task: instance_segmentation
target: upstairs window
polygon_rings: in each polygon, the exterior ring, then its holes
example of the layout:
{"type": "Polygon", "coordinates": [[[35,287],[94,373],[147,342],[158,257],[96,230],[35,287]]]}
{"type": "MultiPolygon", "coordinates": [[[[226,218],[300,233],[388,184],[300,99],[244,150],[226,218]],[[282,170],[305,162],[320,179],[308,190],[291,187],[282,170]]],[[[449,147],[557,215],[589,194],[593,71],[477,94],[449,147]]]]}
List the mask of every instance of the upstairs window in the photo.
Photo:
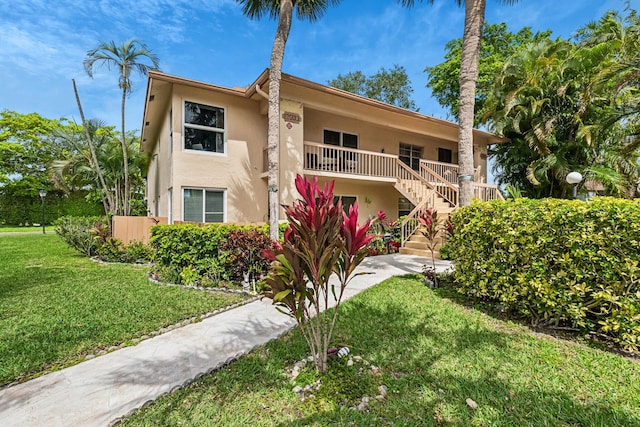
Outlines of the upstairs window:
{"type": "Polygon", "coordinates": [[[193,102],[185,101],[184,116],[184,149],[189,150],[204,151],[216,153],[226,153],[225,140],[225,112],[224,108],[206,105],[193,102]]]}
{"type": "Polygon", "coordinates": [[[453,155],[452,150],[444,148],[438,148],[438,161],[444,163],[453,163],[453,155]]]}
{"type": "Polygon", "coordinates": [[[420,170],[420,160],[423,154],[423,147],[404,143],[399,143],[399,159],[413,170],[418,171],[420,170]]]}
{"type": "Polygon", "coordinates": [[[324,144],[337,146],[341,146],[347,148],[358,149],[358,135],[343,132],[328,130],[325,129],[323,134],[324,144]]]}

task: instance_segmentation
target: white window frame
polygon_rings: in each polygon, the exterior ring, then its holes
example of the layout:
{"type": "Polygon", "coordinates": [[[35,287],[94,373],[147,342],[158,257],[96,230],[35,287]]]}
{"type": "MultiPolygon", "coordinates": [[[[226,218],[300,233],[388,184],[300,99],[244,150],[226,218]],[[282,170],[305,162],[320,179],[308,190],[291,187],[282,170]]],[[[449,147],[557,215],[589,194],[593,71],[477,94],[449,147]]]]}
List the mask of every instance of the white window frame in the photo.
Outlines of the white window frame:
{"type": "Polygon", "coordinates": [[[227,156],[227,146],[228,142],[227,137],[227,130],[228,126],[227,115],[227,106],[216,105],[205,102],[189,99],[183,99],[182,106],[182,136],[181,147],[183,152],[194,153],[218,156],[227,156]],[[196,124],[186,123],[185,119],[186,115],[186,103],[193,103],[203,105],[214,108],[219,108],[223,110],[223,114],[224,128],[215,128],[196,124]],[[223,133],[223,152],[215,152],[204,150],[200,150],[188,149],[185,147],[186,143],[185,139],[186,135],[186,128],[223,133]]]}
{"type": "MultiPolygon", "coordinates": [[[[182,221],[187,221],[185,218],[185,201],[184,190],[199,190],[204,192],[208,191],[217,192],[223,192],[223,212],[222,210],[223,219],[221,223],[227,223],[227,189],[223,188],[196,187],[195,187],[181,187],[181,215],[182,221]]],[[[206,215],[205,206],[206,208],[206,194],[203,194],[202,221],[197,221],[199,222],[206,223],[205,219],[206,215]]]]}
{"type": "Polygon", "coordinates": [[[413,144],[407,143],[400,141],[398,147],[398,158],[402,161],[401,157],[406,157],[401,154],[402,147],[400,146],[404,145],[408,147],[410,152],[409,158],[410,164],[406,165],[413,169],[413,160],[418,160],[418,166],[423,158],[424,154],[424,146],[413,144]],[[421,152],[419,157],[415,157],[413,156],[415,148],[419,148],[421,152]]]}
{"type": "Polygon", "coordinates": [[[360,145],[360,137],[358,133],[350,132],[345,131],[336,129],[328,128],[323,128],[323,144],[328,145],[332,145],[330,144],[325,144],[324,139],[324,132],[326,131],[335,132],[340,134],[340,142],[338,146],[343,148],[354,149],[359,149],[360,145]],[[351,135],[356,136],[357,140],[357,147],[353,148],[354,147],[344,147],[344,135],[345,133],[351,135]]]}

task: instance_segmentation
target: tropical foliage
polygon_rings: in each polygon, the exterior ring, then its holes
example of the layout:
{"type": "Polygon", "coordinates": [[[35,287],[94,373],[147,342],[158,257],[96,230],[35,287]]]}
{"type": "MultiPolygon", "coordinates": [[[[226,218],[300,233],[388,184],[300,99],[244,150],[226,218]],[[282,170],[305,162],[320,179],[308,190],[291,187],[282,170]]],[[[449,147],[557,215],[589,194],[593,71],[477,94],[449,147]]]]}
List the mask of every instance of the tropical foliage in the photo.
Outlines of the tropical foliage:
{"type": "Polygon", "coordinates": [[[301,332],[305,337],[318,372],[325,373],[327,366],[327,354],[344,292],[357,267],[367,254],[367,245],[374,236],[368,232],[374,220],[370,220],[358,227],[358,207],[357,202],[345,213],[340,199],[334,204],[333,181],[320,188],[315,177],[312,181],[297,175],[295,185],[302,198],[284,209],[290,226],[284,234],[284,242],[274,250],[268,252],[269,258],[274,261],[265,280],[270,289],[266,294],[285,313],[296,319],[301,332]],[[335,302],[335,310],[327,311],[335,302]],[[338,283],[332,282],[335,274],[338,283]]]}
{"type": "Polygon", "coordinates": [[[632,195],[639,178],[639,128],[640,82],[637,67],[640,56],[637,35],[640,30],[640,21],[634,11],[624,18],[610,11],[600,21],[590,24],[579,31],[576,40],[545,40],[520,48],[507,60],[495,79],[494,88],[487,101],[485,119],[492,130],[510,139],[510,143],[497,146],[491,151],[497,161],[496,177],[500,183],[516,186],[528,197],[568,197],[571,189],[564,179],[569,172],[578,171],[584,176],[586,185],[593,189],[600,189],[610,195],[623,196],[632,195]]]}
{"type": "MultiPolygon", "coordinates": [[[[128,156],[129,151],[125,125],[125,109],[126,99],[132,89],[131,73],[136,72],[144,76],[151,70],[157,70],[159,66],[159,61],[157,56],[143,43],[134,38],[132,38],[117,46],[114,41],[100,43],[97,47],[87,52],[87,56],[83,63],[85,70],[91,78],[96,65],[103,64],[109,69],[113,68],[119,73],[118,86],[122,90],[121,107],[121,131],[120,138],[122,157],[123,180],[122,203],[115,205],[115,213],[126,215],[131,214],[131,185],[130,180],[131,174],[129,170],[130,164],[128,156]]],[[[86,125],[83,117],[83,125],[86,125]]]]}
{"type": "Polygon", "coordinates": [[[0,224],[27,224],[40,223],[42,219],[40,189],[48,190],[45,207],[45,222],[50,223],[61,215],[76,213],[92,214],[97,213],[93,202],[82,200],[87,193],[84,189],[72,195],[57,191],[49,180],[48,168],[52,161],[72,155],[74,148],[60,135],[77,127],[65,119],[51,119],[43,117],[36,113],[22,114],[13,111],[5,110],[0,113],[0,224]]]}
{"type": "Polygon", "coordinates": [[[125,176],[129,173],[129,195],[130,213],[141,215],[146,215],[144,201],[144,181],[142,177],[147,165],[147,156],[140,152],[139,145],[139,139],[134,132],[127,132],[127,160],[129,164],[128,171],[124,171],[124,160],[117,133],[112,126],[106,126],[103,122],[96,120],[87,120],[84,128],[77,126],[58,132],[57,135],[70,149],[66,158],[53,160],[50,164],[49,171],[51,180],[56,188],[69,194],[80,189],[90,189],[94,200],[100,200],[104,203],[105,215],[124,212],[124,208],[127,191],[125,184],[125,176]],[[97,163],[94,163],[91,151],[86,142],[85,133],[89,135],[92,142],[97,163]],[[101,186],[98,174],[99,166],[105,186],[101,186]],[[107,206],[106,200],[111,200],[113,205],[107,206]],[[108,193],[106,198],[104,193],[108,193]]]}
{"type": "MultiPolygon", "coordinates": [[[[505,61],[520,48],[530,43],[549,39],[551,31],[533,33],[528,26],[515,33],[509,31],[506,23],[495,24],[485,23],[483,28],[478,69],[478,79],[476,85],[475,112],[475,125],[479,124],[485,112],[484,104],[487,97],[492,91],[496,74],[501,70],[505,61]]],[[[460,71],[463,38],[450,40],[445,47],[446,52],[444,62],[425,69],[427,76],[427,86],[440,105],[449,110],[454,118],[458,117],[460,90],[458,78],[460,71]]]]}

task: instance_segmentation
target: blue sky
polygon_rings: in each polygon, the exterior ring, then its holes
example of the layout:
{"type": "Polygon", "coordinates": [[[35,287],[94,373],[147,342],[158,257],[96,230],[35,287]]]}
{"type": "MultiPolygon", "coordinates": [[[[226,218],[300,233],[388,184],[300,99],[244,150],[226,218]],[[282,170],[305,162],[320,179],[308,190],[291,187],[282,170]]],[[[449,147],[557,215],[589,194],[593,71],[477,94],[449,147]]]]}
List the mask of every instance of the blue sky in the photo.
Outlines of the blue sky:
{"type": "MultiPolygon", "coordinates": [[[[70,79],[76,78],[87,117],[100,118],[114,125],[119,125],[120,101],[116,72],[98,67],[92,80],[85,73],[81,64],[87,51],[97,45],[98,41],[123,41],[133,36],[145,42],[159,56],[163,72],[226,86],[247,86],[268,66],[276,23],[269,20],[253,21],[245,18],[234,0],[0,0],[0,108],[26,113],[35,112],[50,118],[67,117],[79,120],[70,79]]],[[[394,0],[344,1],[339,6],[328,10],[321,20],[312,24],[294,19],[285,55],[284,72],[323,84],[341,73],[360,70],[368,75],[397,64],[406,67],[414,88],[414,98],[422,113],[446,119],[446,113],[432,98],[427,88],[424,68],[442,62],[446,42],[462,35],[464,12],[451,0],[436,0],[432,6],[425,2],[411,9],[402,8],[394,0]]],[[[513,32],[530,25],[534,31],[552,29],[554,36],[569,37],[581,26],[600,17],[608,9],[625,10],[625,0],[521,0],[517,5],[507,6],[496,0],[488,0],[486,20],[493,23],[506,22],[513,32]]],[[[136,76],[132,95],[127,102],[127,129],[140,129],[147,80],[136,76]]],[[[629,5],[640,10],[640,0],[630,0],[629,5]]]]}

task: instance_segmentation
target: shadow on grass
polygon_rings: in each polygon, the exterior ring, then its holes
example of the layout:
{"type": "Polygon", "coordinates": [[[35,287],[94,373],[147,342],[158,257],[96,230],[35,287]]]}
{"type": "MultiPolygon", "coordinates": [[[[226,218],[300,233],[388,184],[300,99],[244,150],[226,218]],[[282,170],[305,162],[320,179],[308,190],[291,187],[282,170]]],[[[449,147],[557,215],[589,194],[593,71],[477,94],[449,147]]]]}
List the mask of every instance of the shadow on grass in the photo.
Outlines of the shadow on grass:
{"type": "MultiPolygon", "coordinates": [[[[365,413],[343,408],[339,402],[300,401],[291,390],[292,386],[283,373],[296,361],[307,356],[307,348],[297,329],[168,397],[162,399],[130,420],[132,425],[169,425],[179,422],[197,425],[273,425],[286,426],[327,425],[576,425],[628,426],[640,425],[639,414],[598,401],[596,396],[573,396],[548,378],[529,383],[527,378],[509,378],[512,372],[501,367],[519,359],[511,334],[490,329],[475,316],[468,316],[452,303],[439,299],[415,282],[395,280],[388,284],[373,288],[343,305],[333,341],[350,346],[354,355],[360,355],[381,369],[381,381],[389,387],[387,398],[381,402],[373,402],[365,413]],[[465,398],[472,398],[480,405],[476,411],[468,407],[465,398]],[[389,290],[390,286],[403,286],[404,295],[389,290]]],[[[517,376],[526,377],[529,371],[517,371],[517,376]]],[[[359,380],[345,377],[345,382],[359,380]]]]}

